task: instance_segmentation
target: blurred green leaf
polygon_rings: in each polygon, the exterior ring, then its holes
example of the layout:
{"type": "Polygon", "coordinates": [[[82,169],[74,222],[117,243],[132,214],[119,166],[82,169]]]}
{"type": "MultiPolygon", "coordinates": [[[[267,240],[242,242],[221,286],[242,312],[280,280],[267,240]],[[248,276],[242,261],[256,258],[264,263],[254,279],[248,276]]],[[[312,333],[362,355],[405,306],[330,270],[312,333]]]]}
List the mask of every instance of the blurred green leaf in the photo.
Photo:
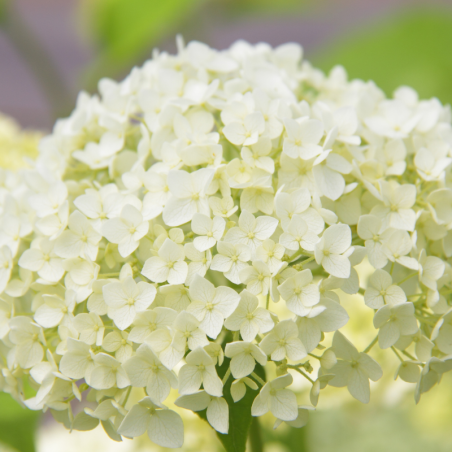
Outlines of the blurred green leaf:
{"type": "Polygon", "coordinates": [[[277,0],[279,1],[271,0],[222,0],[221,2],[228,12],[235,14],[244,14],[248,13],[256,15],[269,14],[287,14],[301,11],[304,6],[315,3],[311,0],[277,0]]]}
{"type": "Polygon", "coordinates": [[[38,412],[29,410],[23,407],[8,394],[4,393],[0,393],[0,443],[10,446],[20,452],[35,452],[34,440],[35,432],[39,416],[38,412]]]}
{"type": "Polygon", "coordinates": [[[430,8],[432,9],[416,9],[398,14],[391,18],[386,17],[377,23],[360,30],[340,39],[310,59],[314,64],[325,70],[329,70],[333,65],[340,64],[344,66],[351,78],[371,79],[389,95],[399,86],[404,85],[411,86],[417,90],[422,98],[436,96],[443,102],[452,102],[452,54],[450,47],[452,40],[452,9],[430,8]]]}
{"type": "Polygon", "coordinates": [[[82,5],[82,13],[89,29],[100,47],[100,56],[90,71],[93,77],[111,74],[133,64],[146,50],[150,51],[155,43],[170,33],[175,33],[177,25],[188,17],[204,0],[85,0],[82,5]]]}

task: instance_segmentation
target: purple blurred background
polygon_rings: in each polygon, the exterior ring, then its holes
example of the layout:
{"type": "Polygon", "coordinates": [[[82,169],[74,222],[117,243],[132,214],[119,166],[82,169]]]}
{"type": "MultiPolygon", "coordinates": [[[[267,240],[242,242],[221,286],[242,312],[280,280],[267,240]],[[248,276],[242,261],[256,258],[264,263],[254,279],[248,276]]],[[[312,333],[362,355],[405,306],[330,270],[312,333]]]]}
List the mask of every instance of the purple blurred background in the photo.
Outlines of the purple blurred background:
{"type": "MultiPolygon", "coordinates": [[[[334,42],[338,37],[392,14],[398,10],[414,4],[427,5],[438,4],[452,7],[451,0],[414,1],[410,0],[332,0],[313,3],[295,15],[244,15],[225,18],[212,4],[198,18],[202,25],[202,32],[188,29],[186,39],[198,38],[217,48],[225,48],[237,39],[242,38],[252,42],[265,41],[273,45],[294,41],[303,45],[307,58],[334,42]]],[[[73,105],[78,91],[83,88],[82,75],[85,69],[96,56],[96,47],[90,40],[79,10],[79,0],[14,0],[13,4],[16,20],[25,24],[28,32],[25,43],[41,46],[60,75],[63,86],[57,87],[55,96],[67,97],[67,102],[73,105]]],[[[22,126],[49,130],[55,120],[42,85],[38,83],[23,56],[11,39],[0,28],[0,111],[16,118],[22,126]]],[[[158,44],[161,48],[174,52],[175,47],[173,39],[168,38],[158,44]]],[[[28,46],[31,53],[33,46],[28,46]]]]}

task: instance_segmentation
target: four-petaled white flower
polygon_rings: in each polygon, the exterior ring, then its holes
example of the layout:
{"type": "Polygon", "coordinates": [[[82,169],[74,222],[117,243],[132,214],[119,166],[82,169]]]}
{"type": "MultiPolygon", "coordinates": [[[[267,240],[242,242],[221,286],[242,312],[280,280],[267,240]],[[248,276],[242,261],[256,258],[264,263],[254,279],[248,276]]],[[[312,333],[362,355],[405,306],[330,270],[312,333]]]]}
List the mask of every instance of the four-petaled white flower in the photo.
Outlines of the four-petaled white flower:
{"type": "Polygon", "coordinates": [[[266,354],[256,345],[250,342],[245,342],[239,341],[237,342],[232,342],[227,344],[225,350],[225,356],[231,358],[230,367],[232,375],[238,379],[247,376],[253,372],[257,361],[261,366],[265,366],[267,359],[266,354]]]}
{"type": "Polygon", "coordinates": [[[310,269],[306,269],[287,279],[278,288],[282,298],[284,299],[289,310],[300,316],[308,315],[310,308],[318,303],[320,299],[320,293],[317,284],[311,282],[314,280],[310,269]]]}
{"type": "Polygon", "coordinates": [[[98,244],[102,237],[94,228],[86,217],[80,211],[74,211],[69,218],[69,230],[64,231],[57,239],[54,250],[57,255],[64,258],[74,258],[78,257],[87,258],[91,260],[95,260],[98,252],[98,244]]]}
{"type": "Polygon", "coordinates": [[[105,302],[108,307],[108,315],[115,323],[118,328],[123,330],[131,325],[135,318],[138,312],[146,310],[154,300],[156,293],[156,289],[153,285],[143,282],[136,283],[130,275],[124,281],[118,282],[113,282],[105,285],[102,289],[105,302]]]}
{"type": "Polygon", "coordinates": [[[235,244],[242,244],[247,245],[250,249],[253,257],[257,249],[262,243],[264,240],[270,238],[275,231],[278,224],[278,220],[272,217],[266,216],[260,216],[256,218],[250,212],[243,210],[239,217],[238,226],[230,229],[225,236],[225,241],[235,244]]]}
{"type": "Polygon", "coordinates": [[[213,284],[196,274],[189,289],[190,298],[193,302],[187,307],[187,311],[195,316],[200,322],[199,327],[210,337],[215,339],[221,331],[225,318],[229,317],[236,308],[240,300],[240,296],[232,289],[228,287],[222,286],[216,288],[213,284]]]}
{"type": "Polygon", "coordinates": [[[217,249],[218,252],[214,257],[210,266],[211,270],[215,270],[223,273],[226,278],[235,284],[240,284],[241,282],[239,274],[242,270],[248,267],[247,263],[251,257],[251,252],[248,246],[241,244],[234,244],[227,242],[217,242],[217,249]]]}
{"type": "Polygon", "coordinates": [[[184,261],[185,257],[184,248],[167,238],[158,251],[158,256],[152,257],[146,261],[143,267],[142,274],[152,281],[159,283],[167,281],[171,284],[181,284],[185,282],[188,272],[188,264],[184,261]]]}
{"type": "Polygon", "coordinates": [[[102,233],[109,241],[118,245],[118,250],[122,257],[127,257],[137,249],[140,239],[148,233],[149,227],[149,222],[144,220],[142,215],[137,208],[129,204],[127,204],[122,208],[120,216],[106,221],[102,227],[102,233]]]}
{"type": "Polygon", "coordinates": [[[176,375],[172,371],[167,369],[160,361],[154,353],[148,344],[141,344],[138,348],[135,354],[126,361],[123,366],[130,380],[130,384],[134,387],[146,387],[146,391],[148,395],[154,403],[161,403],[167,398],[170,392],[171,388],[176,388],[178,384],[176,375]]]}
{"type": "Polygon", "coordinates": [[[240,331],[243,340],[250,342],[255,338],[257,334],[262,334],[268,332],[273,328],[274,324],[270,314],[266,309],[258,307],[258,300],[256,296],[244,289],[240,294],[240,302],[236,309],[225,321],[225,327],[233,331],[240,331]]]}
{"type": "Polygon", "coordinates": [[[187,363],[179,370],[179,394],[192,394],[199,390],[202,383],[205,391],[212,396],[220,397],[223,393],[223,385],[221,380],[218,376],[215,367],[215,362],[202,347],[198,347],[187,355],[185,359],[187,363]]]}
{"type": "Polygon", "coordinates": [[[261,416],[269,411],[276,417],[284,421],[292,421],[296,419],[298,415],[298,407],[295,394],[290,390],[285,388],[293,383],[293,377],[289,374],[285,374],[274,379],[263,386],[260,392],[253,401],[251,412],[253,416],[261,416]]]}
{"type": "Polygon", "coordinates": [[[380,379],[383,373],[378,363],[366,353],[359,353],[353,344],[348,341],[338,330],[333,336],[333,349],[339,361],[328,371],[336,376],[328,382],[329,385],[337,387],[347,386],[351,395],[363,403],[368,403],[370,399],[370,392],[369,379],[376,381],[380,379]]]}
{"type": "Polygon", "coordinates": [[[163,211],[163,219],[168,226],[178,226],[192,220],[195,213],[201,213],[209,216],[210,210],[206,192],[214,176],[214,170],[205,168],[189,173],[178,170],[168,172],[168,186],[172,196],[169,198],[163,211]]]}
{"type": "Polygon", "coordinates": [[[215,216],[213,220],[209,217],[200,213],[196,213],[193,217],[191,224],[192,231],[200,236],[194,239],[193,243],[196,249],[201,252],[211,248],[222,238],[226,224],[225,220],[221,217],[215,216]]]}
{"type": "Polygon", "coordinates": [[[270,356],[273,361],[280,361],[286,358],[292,360],[299,360],[304,358],[307,354],[306,349],[298,337],[298,329],[295,323],[291,320],[284,320],[275,325],[275,327],[264,338],[260,343],[260,347],[266,354],[270,356]]]}
{"type": "Polygon", "coordinates": [[[150,397],[146,397],[132,407],[123,420],[118,429],[119,434],[132,438],[143,435],[146,431],[151,441],[160,446],[167,448],[178,448],[182,446],[184,441],[184,433],[183,422],[179,414],[173,411],[168,409],[163,405],[153,402],[150,397]]]}
{"type": "Polygon", "coordinates": [[[343,224],[335,224],[326,229],[320,240],[315,246],[315,261],[320,265],[331,275],[341,278],[348,278],[350,274],[351,265],[348,257],[352,253],[351,243],[352,240],[350,226],[343,224]]]}

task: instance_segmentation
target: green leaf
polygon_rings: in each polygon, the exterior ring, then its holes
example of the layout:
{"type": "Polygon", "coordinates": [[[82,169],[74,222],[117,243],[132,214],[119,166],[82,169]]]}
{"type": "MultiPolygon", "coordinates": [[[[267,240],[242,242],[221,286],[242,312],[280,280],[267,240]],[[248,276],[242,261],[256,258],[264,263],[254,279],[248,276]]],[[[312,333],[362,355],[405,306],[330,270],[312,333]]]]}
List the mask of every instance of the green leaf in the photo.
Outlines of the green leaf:
{"type": "MultiPolygon", "coordinates": [[[[223,395],[229,407],[229,430],[228,434],[216,433],[227,452],[245,452],[246,448],[246,444],[251,425],[253,419],[251,415],[251,407],[253,402],[259,391],[254,391],[247,387],[245,396],[239,401],[235,403],[230,393],[231,384],[234,380],[231,374],[223,389],[223,395]]],[[[217,368],[219,377],[223,378],[229,366],[230,362],[230,358],[225,358],[222,366],[217,368]]],[[[263,367],[256,363],[255,373],[265,380],[265,371],[263,367]]],[[[206,421],[206,410],[196,413],[206,421]]],[[[257,433],[260,431],[257,428],[257,433]]]]}
{"type": "MultiPolygon", "coordinates": [[[[39,413],[23,407],[8,394],[4,393],[0,393],[0,443],[10,446],[21,452],[35,452],[34,441],[34,435],[39,417],[39,413]]],[[[1,445],[0,450],[2,450],[1,445]]]]}
{"type": "Polygon", "coordinates": [[[175,32],[178,25],[193,13],[204,0],[85,0],[82,7],[82,11],[87,19],[88,28],[100,47],[100,57],[89,71],[92,77],[105,76],[132,65],[146,50],[150,51],[155,44],[164,37],[175,32]]]}
{"type": "Polygon", "coordinates": [[[333,65],[340,64],[344,66],[351,78],[371,79],[389,95],[399,86],[408,85],[416,89],[422,98],[435,96],[444,102],[452,102],[452,53],[449,46],[452,41],[452,14],[450,9],[432,8],[426,9],[415,9],[398,14],[389,19],[386,17],[372,25],[367,24],[359,30],[350,34],[346,37],[338,40],[310,59],[314,64],[325,70],[329,70],[333,65]]]}

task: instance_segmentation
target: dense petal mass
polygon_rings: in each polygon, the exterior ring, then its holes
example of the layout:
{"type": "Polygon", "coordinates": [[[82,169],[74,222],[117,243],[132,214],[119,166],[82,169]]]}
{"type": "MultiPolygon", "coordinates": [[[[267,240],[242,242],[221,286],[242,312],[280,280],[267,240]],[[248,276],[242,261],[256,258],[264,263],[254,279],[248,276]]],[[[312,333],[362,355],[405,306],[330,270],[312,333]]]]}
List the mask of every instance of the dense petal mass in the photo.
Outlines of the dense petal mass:
{"type": "MultiPolygon", "coordinates": [[[[450,110],[436,99],[422,101],[414,90],[403,85],[389,98],[371,82],[349,80],[343,68],[335,67],[327,76],[304,61],[301,47],[290,43],[277,47],[240,41],[219,52],[199,42],[185,43],[178,37],[176,55],[155,51],[143,67],[135,67],[121,83],[103,77],[94,96],[81,92],[73,113],[57,122],[51,134],[41,140],[35,161],[27,160],[28,168],[0,171],[0,389],[30,408],[50,412],[70,430],[87,430],[100,424],[114,441],[147,434],[153,443],[165,448],[182,448],[184,435],[182,418],[171,405],[201,413],[213,428],[234,443],[233,450],[245,450],[247,421],[237,428],[237,409],[252,417],[272,413],[277,428],[283,422],[298,428],[306,424],[309,406],[298,406],[296,391],[309,385],[311,402],[315,407],[325,386],[346,387],[351,396],[368,404],[373,382],[384,374],[375,356],[387,365],[384,372],[416,385],[415,400],[441,381],[443,374],[452,370],[452,163],[450,110]],[[361,325],[352,335],[362,349],[340,332],[351,317],[361,325]],[[92,406],[74,406],[85,398],[92,406]],[[401,362],[396,367],[383,353],[401,362]],[[29,385],[36,395],[26,399],[29,385]]],[[[193,450],[207,448],[193,442],[193,450]]]]}

